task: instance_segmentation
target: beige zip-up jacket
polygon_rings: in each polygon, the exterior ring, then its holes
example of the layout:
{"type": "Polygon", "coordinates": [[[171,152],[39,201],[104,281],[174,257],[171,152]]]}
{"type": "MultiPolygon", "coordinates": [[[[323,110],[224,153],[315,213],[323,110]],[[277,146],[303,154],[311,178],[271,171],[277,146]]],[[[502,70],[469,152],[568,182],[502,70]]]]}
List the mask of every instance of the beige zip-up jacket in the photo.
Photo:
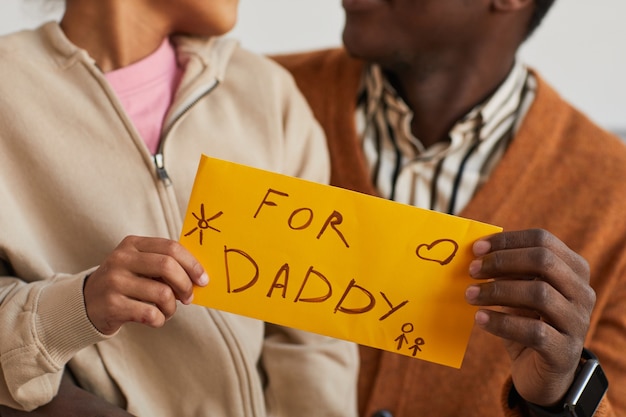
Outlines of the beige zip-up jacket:
{"type": "Polygon", "coordinates": [[[84,279],[127,234],[178,238],[200,153],[319,182],[329,181],[329,164],[323,133],[289,75],[271,61],[240,49],[233,40],[177,38],[177,54],[186,71],[165,123],[159,154],[152,157],[105,79],[88,54],[68,41],[57,23],[50,22],[35,30],[0,37],[0,404],[30,411],[54,397],[66,362],[83,387],[139,416],[158,417],[221,416],[356,416],[357,350],[353,344],[196,306],[179,304],[176,314],[161,329],[128,323],[113,337],[105,337],[94,328],[86,314],[82,290],[84,279]]]}

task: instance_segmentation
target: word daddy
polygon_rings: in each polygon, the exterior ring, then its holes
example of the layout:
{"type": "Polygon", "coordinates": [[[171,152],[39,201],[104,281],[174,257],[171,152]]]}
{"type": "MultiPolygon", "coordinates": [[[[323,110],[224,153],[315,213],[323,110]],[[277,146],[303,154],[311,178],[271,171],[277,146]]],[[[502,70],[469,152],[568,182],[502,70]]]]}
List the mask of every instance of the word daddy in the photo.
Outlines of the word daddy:
{"type": "Polygon", "coordinates": [[[202,156],[186,215],[180,240],[203,265],[210,276],[210,284],[194,290],[194,303],[245,316],[342,339],[457,368],[461,366],[471,330],[476,309],[464,301],[465,288],[472,283],[467,271],[472,258],[471,245],[478,238],[501,231],[498,227],[397,203],[383,199],[202,156]]]}

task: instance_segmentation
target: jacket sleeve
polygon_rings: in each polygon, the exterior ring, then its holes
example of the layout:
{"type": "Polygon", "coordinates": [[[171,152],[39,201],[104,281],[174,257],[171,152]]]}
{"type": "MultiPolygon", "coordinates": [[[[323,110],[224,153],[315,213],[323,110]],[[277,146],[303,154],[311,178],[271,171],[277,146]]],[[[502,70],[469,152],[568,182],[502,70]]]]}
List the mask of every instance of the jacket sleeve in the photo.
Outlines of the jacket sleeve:
{"type": "Polygon", "coordinates": [[[84,347],[107,338],[98,332],[88,319],[84,305],[82,288],[86,273],[75,275],[57,276],[47,280],[36,281],[29,283],[11,275],[11,269],[6,261],[1,261],[0,269],[0,404],[22,410],[32,410],[50,401],[56,394],[62,378],[64,366],[74,354],[84,347]]]}
{"type": "Polygon", "coordinates": [[[294,79],[284,69],[273,63],[284,75],[284,84],[281,89],[282,93],[282,123],[284,127],[285,166],[283,171],[289,175],[326,184],[330,183],[330,158],[325,135],[321,126],[314,116],[312,111],[301,92],[297,88],[294,79]]]}
{"type": "MultiPolygon", "coordinates": [[[[296,415],[303,417],[323,416],[330,417],[351,417],[357,415],[356,393],[358,369],[358,350],[356,344],[320,335],[266,323],[266,335],[262,357],[262,367],[267,379],[265,389],[268,415],[272,417],[284,417],[296,415]]],[[[297,89],[290,75],[285,72],[285,81],[283,87],[283,115],[285,158],[285,173],[315,182],[328,183],[330,178],[330,163],[324,134],[304,98],[297,89]]]]}

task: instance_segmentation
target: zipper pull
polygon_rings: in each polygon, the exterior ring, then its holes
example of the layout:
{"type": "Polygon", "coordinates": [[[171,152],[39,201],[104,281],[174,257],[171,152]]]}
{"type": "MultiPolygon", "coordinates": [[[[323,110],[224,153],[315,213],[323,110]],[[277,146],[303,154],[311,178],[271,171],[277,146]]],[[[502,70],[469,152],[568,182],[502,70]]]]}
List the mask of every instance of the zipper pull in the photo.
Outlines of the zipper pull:
{"type": "Polygon", "coordinates": [[[166,186],[170,186],[172,182],[164,166],[164,159],[162,153],[158,153],[154,155],[154,159],[156,167],[156,172],[158,177],[166,186]]]}

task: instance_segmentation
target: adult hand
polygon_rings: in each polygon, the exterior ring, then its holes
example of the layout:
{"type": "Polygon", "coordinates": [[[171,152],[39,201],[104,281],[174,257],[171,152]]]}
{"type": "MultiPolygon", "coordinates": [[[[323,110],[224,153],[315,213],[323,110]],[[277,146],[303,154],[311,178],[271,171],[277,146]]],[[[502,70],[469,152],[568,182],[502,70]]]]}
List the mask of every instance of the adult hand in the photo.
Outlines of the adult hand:
{"type": "Polygon", "coordinates": [[[470,276],[483,282],[467,288],[466,299],[472,305],[493,307],[478,310],[475,319],[477,324],[485,330],[503,339],[512,361],[511,374],[516,390],[527,401],[543,406],[555,405],[560,401],[573,381],[590,321],[591,312],[595,304],[595,293],[589,284],[589,267],[586,261],[553,235],[544,230],[533,229],[496,234],[475,242],[473,248],[476,259],[470,263],[470,276]]]}
{"type": "Polygon", "coordinates": [[[68,374],[65,374],[61,383],[57,396],[49,403],[30,412],[15,410],[4,406],[0,406],[0,417],[133,417],[128,412],[82,389],[76,385],[68,374]]]}
{"type": "Polygon", "coordinates": [[[102,334],[112,335],[126,322],[137,322],[153,327],[161,327],[176,311],[176,299],[188,305],[193,299],[193,284],[202,286],[208,284],[208,278],[201,264],[179,243],[168,239],[130,236],[125,238],[94,272],[87,278],[84,287],[84,296],[88,316],[92,323],[102,334]]]}

